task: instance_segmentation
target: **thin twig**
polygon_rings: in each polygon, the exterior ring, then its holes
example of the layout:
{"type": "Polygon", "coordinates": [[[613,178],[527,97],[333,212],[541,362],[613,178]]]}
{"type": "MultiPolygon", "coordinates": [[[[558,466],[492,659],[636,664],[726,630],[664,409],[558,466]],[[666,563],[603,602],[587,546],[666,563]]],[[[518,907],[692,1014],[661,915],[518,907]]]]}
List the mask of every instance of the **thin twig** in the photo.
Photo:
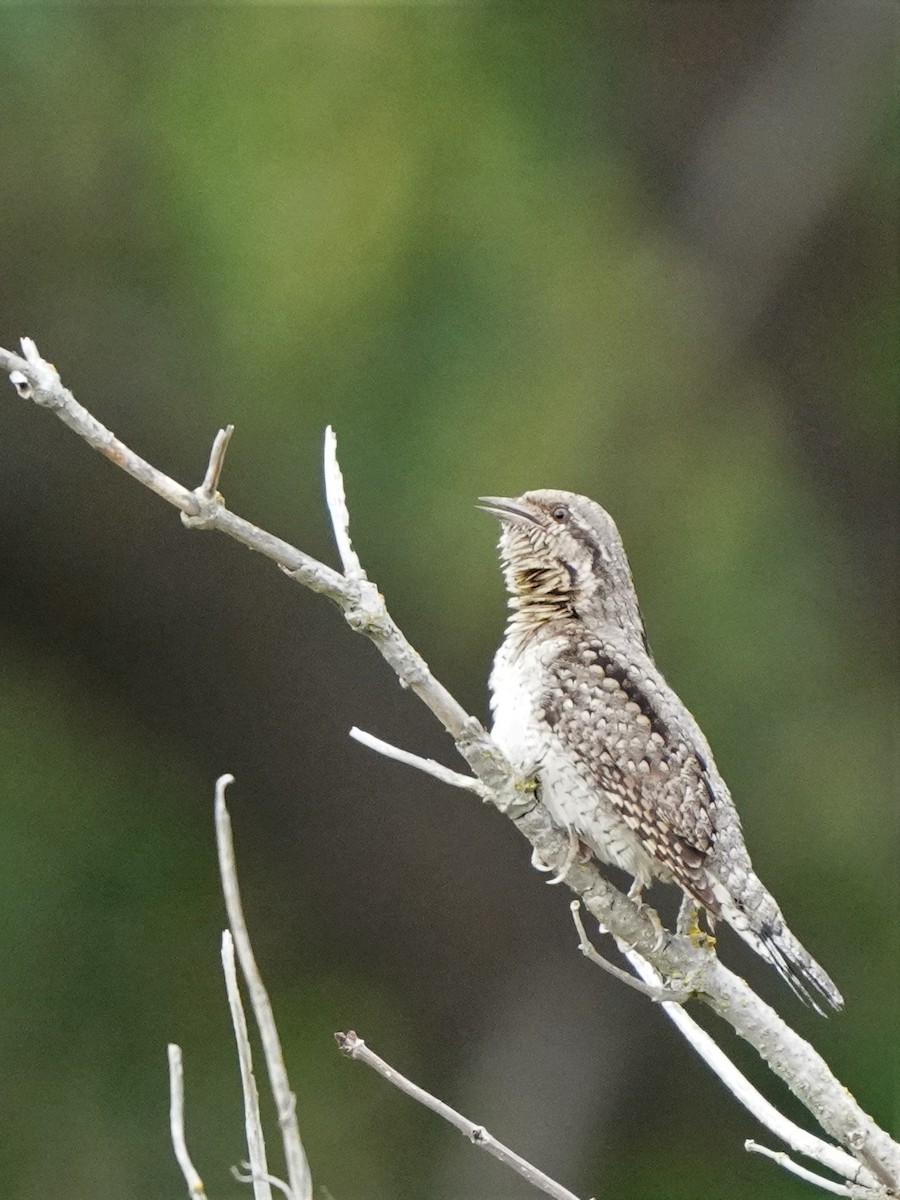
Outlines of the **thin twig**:
{"type": "Polygon", "coordinates": [[[692,995],[689,991],[678,991],[668,986],[655,986],[647,983],[611,963],[600,954],[590,941],[584,927],[580,913],[581,903],[578,899],[570,902],[570,910],[579,938],[579,948],[583,955],[619,981],[657,1003],[665,1001],[682,1004],[692,995]]]}
{"type": "Polygon", "coordinates": [[[352,546],[349,531],[349,517],[342,474],[337,459],[337,443],[333,428],[329,425],[325,431],[324,476],[327,506],[330,515],[335,539],[346,579],[365,579],[366,576],[359,559],[352,546]]]}
{"type": "Polygon", "coordinates": [[[384,756],[413,767],[451,786],[470,791],[486,800],[489,796],[489,791],[477,777],[460,774],[432,759],[422,757],[396,747],[356,727],[352,727],[349,732],[352,738],[372,750],[384,756]]]}
{"type": "Polygon", "coordinates": [[[787,1171],[831,1194],[846,1197],[870,1197],[875,1194],[868,1189],[860,1189],[835,1182],[808,1170],[792,1160],[788,1154],[782,1151],[774,1151],[748,1138],[745,1142],[745,1150],[767,1157],[787,1171]]]}
{"type": "Polygon", "coordinates": [[[371,1068],[397,1088],[440,1116],[460,1131],[471,1141],[505,1164],[538,1189],[556,1200],[578,1200],[574,1195],[496,1139],[483,1127],[474,1123],[408,1079],[368,1048],[363,1040],[353,1031],[334,1034],[341,1051],[371,1068]]]}
{"type": "Polygon", "coordinates": [[[182,511],[181,516],[182,523],[189,529],[205,529],[214,527],[216,514],[224,506],[224,502],[217,489],[228,445],[234,430],[234,425],[229,425],[218,431],[211,448],[206,472],[202,483],[192,492],[197,501],[197,510],[195,514],[182,511]]]}
{"type": "Polygon", "coordinates": [[[246,1020],[240,995],[236,971],[233,940],[230,932],[226,929],[222,936],[222,960],[228,998],[238,1055],[244,1104],[246,1134],[255,1200],[272,1200],[271,1189],[267,1180],[268,1174],[265,1145],[260,1113],[258,1092],[253,1071],[251,1051],[246,1020]]]}
{"type": "Polygon", "coordinates": [[[207,497],[212,499],[216,494],[228,446],[234,431],[234,425],[230,424],[218,431],[211,450],[206,474],[199,490],[207,497]]]}
{"type": "Polygon", "coordinates": [[[215,519],[220,510],[224,508],[224,501],[217,489],[219,480],[224,464],[225,455],[234,430],[234,425],[229,425],[218,431],[211,447],[207,468],[202,483],[193,490],[192,494],[196,501],[196,512],[181,511],[181,519],[185,527],[193,529],[209,529],[217,527],[215,519]]]}
{"type": "Polygon", "coordinates": [[[187,1148],[184,1127],[184,1087],[182,1053],[180,1047],[175,1044],[169,1044],[167,1048],[170,1080],[170,1125],[171,1139],[175,1156],[187,1184],[190,1196],[197,1200],[206,1200],[206,1195],[201,1177],[194,1166],[187,1148]]]}
{"type": "MultiPolygon", "coordinates": [[[[236,1180],[243,1183],[250,1183],[254,1182],[255,1178],[248,1163],[242,1163],[240,1168],[232,1165],[231,1172],[236,1180]]],[[[289,1200],[293,1200],[293,1194],[288,1184],[273,1175],[269,1174],[264,1177],[266,1182],[272,1186],[280,1190],[289,1200]]]]}
{"type": "MultiPolygon", "coordinates": [[[[189,517],[201,517],[202,506],[196,492],[179,484],[132,451],[78,402],[62,384],[54,367],[40,358],[31,339],[22,338],[24,359],[0,348],[0,367],[10,372],[18,371],[31,387],[31,399],[37,404],[54,412],[59,419],[106,458],[189,517]]],[[[346,599],[349,590],[341,575],[287,543],[230,512],[224,505],[219,504],[203,524],[228,535],[279,564],[304,586],[338,601],[346,599]]],[[[16,388],[22,394],[22,384],[16,388]]]]}
{"type": "Polygon", "coordinates": [[[312,1178],[300,1136],[296,1112],[296,1098],[291,1089],[272,1007],[254,956],[242,908],[238,883],[230,818],[225,802],[225,789],[233,780],[232,775],[223,775],[216,782],[215,818],[219,866],[229,924],[259,1031],[271,1088],[278,1114],[290,1187],[294,1200],[312,1200],[312,1178]]]}

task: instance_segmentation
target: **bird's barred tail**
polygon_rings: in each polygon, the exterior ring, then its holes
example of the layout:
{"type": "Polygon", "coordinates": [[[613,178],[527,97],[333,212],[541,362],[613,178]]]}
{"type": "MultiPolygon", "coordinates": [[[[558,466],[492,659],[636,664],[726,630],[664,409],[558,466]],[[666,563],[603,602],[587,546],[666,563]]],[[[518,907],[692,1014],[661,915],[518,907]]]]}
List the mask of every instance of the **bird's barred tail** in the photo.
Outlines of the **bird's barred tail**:
{"type": "Polygon", "coordinates": [[[801,1000],[821,1015],[826,1015],[825,1007],[840,1010],[844,1003],[842,995],[831,979],[789,930],[775,901],[758,880],[753,879],[762,893],[757,906],[730,914],[723,911],[723,916],[754,950],[773,964],[782,977],[801,1000]]]}

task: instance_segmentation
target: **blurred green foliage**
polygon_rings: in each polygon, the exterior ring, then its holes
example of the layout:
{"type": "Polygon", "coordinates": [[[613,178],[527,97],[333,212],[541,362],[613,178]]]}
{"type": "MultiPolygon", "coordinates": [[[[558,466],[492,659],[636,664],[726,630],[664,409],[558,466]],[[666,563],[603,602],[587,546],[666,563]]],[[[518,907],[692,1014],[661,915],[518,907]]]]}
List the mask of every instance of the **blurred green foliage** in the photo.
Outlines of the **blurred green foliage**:
{"type": "MultiPolygon", "coordinates": [[[[684,32],[662,22],[655,46],[642,21],[654,6],[465,6],[7,10],[0,88],[2,345],[30,333],[79,397],[163,469],[198,480],[212,430],[229,419],[238,427],[223,486],[234,508],[316,553],[328,554],[318,479],[322,427],[337,425],[357,545],[403,627],[465,704],[483,713],[485,671],[504,619],[490,526],[471,509],[476,495],[555,485],[590,493],[619,519],[658,659],[705,727],[740,805],[760,873],[849,999],[846,1016],[809,1029],[837,1072],[881,1122],[888,1122],[897,1069],[885,1047],[896,997],[895,692],[897,287],[885,217],[896,186],[896,98],[885,85],[839,188],[822,200],[822,227],[791,250],[755,329],[734,337],[706,261],[677,230],[678,198],[664,159],[702,135],[707,114],[684,32]],[[665,87],[689,98],[694,120],[665,142],[665,87]]],[[[246,784],[261,800],[237,836],[259,950],[272,984],[315,1176],[339,1200],[436,1195],[449,1133],[333,1051],[331,1032],[355,1023],[415,1076],[464,1097],[456,1046],[408,975],[394,976],[391,954],[443,938],[429,924],[437,896],[399,885],[389,919],[371,898],[428,849],[392,815],[389,779],[344,747],[375,660],[291,596],[269,610],[247,589],[277,587],[261,565],[150,527],[152,506],[12,396],[4,400],[0,503],[6,508],[2,603],[0,885],[4,1090],[0,1171],[9,1197],[173,1196],[182,1189],[167,1145],[165,1042],[184,1045],[191,1144],[212,1197],[243,1194],[226,1169],[241,1156],[239,1100],[217,967],[220,920],[209,815],[212,777],[258,742],[246,784]],[[351,824],[369,819],[386,830],[356,891],[351,824]],[[362,926],[346,956],[326,920],[333,888],[362,926]],[[286,891],[294,840],[317,847],[286,891]],[[329,765],[347,757],[357,774],[335,783],[329,765]],[[287,757],[293,753],[303,795],[297,814],[287,757]]],[[[659,1030],[667,1058],[647,1123],[640,1065],[575,1189],[635,1199],[806,1195],[804,1185],[741,1155],[741,1138],[757,1133],[659,1030]]],[[[698,61],[740,53],[706,6],[687,6],[698,61]]],[[[769,43],[749,43],[740,69],[750,75],[779,44],[777,22],[769,43]]],[[[435,953],[449,977],[468,978],[452,942],[435,953]]],[[[708,107],[727,109],[737,85],[724,71],[708,107]]],[[[456,863],[422,870],[454,885],[456,863]]]]}

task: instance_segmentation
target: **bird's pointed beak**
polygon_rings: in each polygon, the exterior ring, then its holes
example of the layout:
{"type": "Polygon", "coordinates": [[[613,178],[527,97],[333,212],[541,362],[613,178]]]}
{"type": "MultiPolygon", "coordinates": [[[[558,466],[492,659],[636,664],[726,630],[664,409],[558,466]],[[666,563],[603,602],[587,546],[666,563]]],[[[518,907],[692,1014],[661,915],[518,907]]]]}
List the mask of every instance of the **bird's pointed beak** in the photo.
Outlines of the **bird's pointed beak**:
{"type": "Polygon", "coordinates": [[[480,502],[476,507],[498,518],[502,521],[523,524],[538,524],[536,517],[517,501],[509,498],[488,496],[479,497],[480,502]]]}

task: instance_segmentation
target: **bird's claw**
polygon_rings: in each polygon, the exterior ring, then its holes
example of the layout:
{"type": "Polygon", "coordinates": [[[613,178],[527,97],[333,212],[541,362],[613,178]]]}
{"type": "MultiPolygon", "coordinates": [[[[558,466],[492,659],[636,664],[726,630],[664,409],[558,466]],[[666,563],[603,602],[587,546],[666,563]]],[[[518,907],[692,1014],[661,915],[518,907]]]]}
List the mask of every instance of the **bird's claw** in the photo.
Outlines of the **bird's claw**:
{"type": "MultiPolygon", "coordinates": [[[[545,882],[551,886],[561,883],[565,878],[582,849],[581,843],[571,827],[567,827],[568,846],[566,856],[563,864],[556,872],[552,878],[545,882]]],[[[531,863],[534,868],[543,872],[549,872],[555,869],[539,857],[536,847],[532,852],[531,863]]]]}
{"type": "Polygon", "coordinates": [[[700,907],[686,896],[679,910],[677,922],[677,929],[678,933],[688,938],[694,947],[713,950],[716,944],[716,939],[712,932],[702,930],[699,923],[701,911],[700,907]]]}
{"type": "Polygon", "coordinates": [[[640,912],[647,916],[653,927],[655,935],[654,950],[660,950],[666,942],[667,933],[656,910],[643,900],[644,883],[635,878],[627,894],[628,898],[634,902],[640,912]]]}

